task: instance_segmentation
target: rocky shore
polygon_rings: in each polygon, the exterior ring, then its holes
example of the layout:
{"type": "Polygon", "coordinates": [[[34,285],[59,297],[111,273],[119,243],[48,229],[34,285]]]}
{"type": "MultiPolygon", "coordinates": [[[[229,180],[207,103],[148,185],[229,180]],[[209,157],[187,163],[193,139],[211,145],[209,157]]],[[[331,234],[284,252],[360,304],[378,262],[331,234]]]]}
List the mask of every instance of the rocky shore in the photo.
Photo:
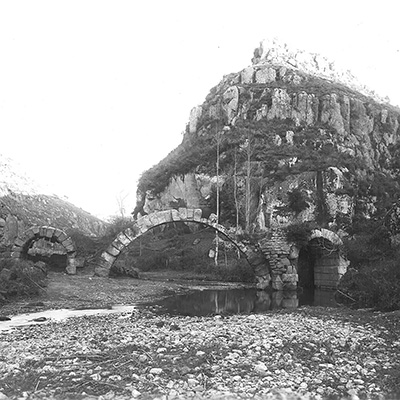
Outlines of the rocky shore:
{"type": "Polygon", "coordinates": [[[183,317],[157,316],[147,311],[71,318],[61,322],[51,322],[0,332],[0,399],[29,398],[81,399],[85,398],[114,399],[168,399],[207,398],[228,399],[251,398],[309,399],[342,398],[400,398],[400,312],[382,313],[370,310],[356,311],[337,309],[304,307],[296,310],[267,312],[263,314],[201,317],[183,317]]]}

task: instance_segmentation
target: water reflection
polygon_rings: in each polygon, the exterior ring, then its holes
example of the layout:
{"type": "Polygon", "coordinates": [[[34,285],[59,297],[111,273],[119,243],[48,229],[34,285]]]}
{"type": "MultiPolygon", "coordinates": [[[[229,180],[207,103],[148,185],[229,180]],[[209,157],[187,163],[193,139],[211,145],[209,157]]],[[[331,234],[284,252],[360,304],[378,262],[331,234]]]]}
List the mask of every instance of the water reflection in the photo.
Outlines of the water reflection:
{"type": "Polygon", "coordinates": [[[239,314],[260,313],[276,309],[292,309],[304,305],[337,307],[334,297],[334,291],[310,290],[304,291],[300,293],[294,291],[288,292],[273,292],[261,291],[254,289],[230,289],[228,290],[209,290],[197,291],[190,294],[176,295],[169,297],[157,302],[143,304],[142,307],[151,309],[158,314],[183,315],[190,316],[204,316],[218,314],[239,314]]]}

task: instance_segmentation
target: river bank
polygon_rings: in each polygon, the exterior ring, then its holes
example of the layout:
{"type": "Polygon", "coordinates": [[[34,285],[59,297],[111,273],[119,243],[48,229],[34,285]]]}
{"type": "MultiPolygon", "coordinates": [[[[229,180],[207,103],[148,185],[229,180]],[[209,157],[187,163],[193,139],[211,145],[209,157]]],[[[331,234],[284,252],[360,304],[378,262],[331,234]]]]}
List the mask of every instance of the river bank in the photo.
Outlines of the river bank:
{"type": "MultiPolygon", "coordinates": [[[[146,311],[77,317],[58,322],[46,321],[42,324],[22,327],[0,333],[0,399],[13,398],[97,398],[108,399],[251,398],[286,398],[344,398],[395,398],[400,395],[400,312],[384,313],[368,310],[350,310],[342,308],[303,307],[295,310],[280,310],[262,314],[202,317],[182,317],[158,316],[146,311]]],[[[184,284],[173,281],[147,281],[125,280],[67,277],[70,287],[61,278],[57,283],[50,274],[48,291],[40,297],[42,304],[35,307],[50,309],[62,305],[92,305],[121,304],[165,295],[170,291],[184,290],[184,284]]],[[[16,314],[22,303],[8,309],[16,314]]]]}

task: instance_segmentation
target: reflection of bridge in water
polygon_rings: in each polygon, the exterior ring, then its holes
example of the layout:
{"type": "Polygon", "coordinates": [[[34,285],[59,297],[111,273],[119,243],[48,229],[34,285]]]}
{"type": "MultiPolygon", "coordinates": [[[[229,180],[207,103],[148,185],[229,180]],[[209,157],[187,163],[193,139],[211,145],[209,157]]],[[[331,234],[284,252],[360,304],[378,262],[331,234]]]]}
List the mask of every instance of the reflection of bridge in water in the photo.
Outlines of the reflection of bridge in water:
{"type": "Polygon", "coordinates": [[[294,309],[300,306],[305,305],[335,306],[337,305],[334,299],[334,292],[330,291],[312,290],[301,293],[294,291],[262,291],[254,289],[229,289],[227,290],[206,290],[196,291],[192,293],[172,296],[154,303],[147,303],[143,306],[150,308],[157,313],[176,315],[199,316],[235,314],[242,314],[261,313],[278,309],[294,309]]]}

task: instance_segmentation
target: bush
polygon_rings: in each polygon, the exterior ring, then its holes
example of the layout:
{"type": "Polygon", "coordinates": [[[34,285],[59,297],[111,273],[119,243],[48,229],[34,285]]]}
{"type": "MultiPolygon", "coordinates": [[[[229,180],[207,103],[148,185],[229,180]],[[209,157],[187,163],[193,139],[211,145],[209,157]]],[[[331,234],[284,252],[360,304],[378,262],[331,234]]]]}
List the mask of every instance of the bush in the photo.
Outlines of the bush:
{"type": "Polygon", "coordinates": [[[46,281],[46,273],[40,265],[36,266],[32,261],[24,260],[8,260],[6,261],[2,261],[0,275],[0,292],[3,293],[6,298],[13,296],[21,296],[38,295],[45,285],[46,281]]]}
{"type": "Polygon", "coordinates": [[[98,242],[95,238],[88,236],[84,234],[78,230],[75,229],[68,231],[68,233],[75,245],[76,250],[78,256],[84,257],[95,254],[98,251],[102,249],[98,242]]]}
{"type": "Polygon", "coordinates": [[[255,275],[253,270],[251,266],[247,262],[247,261],[243,259],[232,261],[227,265],[220,264],[218,267],[215,267],[217,276],[223,281],[232,282],[246,282],[251,283],[255,281],[255,275]]]}
{"type": "Polygon", "coordinates": [[[351,269],[345,274],[339,284],[339,289],[354,299],[357,307],[372,307],[384,311],[390,311],[400,309],[400,261],[395,260],[389,261],[380,261],[361,266],[359,270],[351,269]]]}
{"type": "Polygon", "coordinates": [[[298,214],[299,213],[309,208],[309,204],[308,203],[309,199],[306,193],[302,190],[298,188],[296,188],[287,193],[288,197],[288,208],[292,211],[298,214]]]}
{"type": "Polygon", "coordinates": [[[301,222],[303,223],[292,224],[285,228],[286,238],[288,242],[294,243],[300,248],[307,245],[309,241],[311,233],[317,226],[314,222],[301,222]]]}

